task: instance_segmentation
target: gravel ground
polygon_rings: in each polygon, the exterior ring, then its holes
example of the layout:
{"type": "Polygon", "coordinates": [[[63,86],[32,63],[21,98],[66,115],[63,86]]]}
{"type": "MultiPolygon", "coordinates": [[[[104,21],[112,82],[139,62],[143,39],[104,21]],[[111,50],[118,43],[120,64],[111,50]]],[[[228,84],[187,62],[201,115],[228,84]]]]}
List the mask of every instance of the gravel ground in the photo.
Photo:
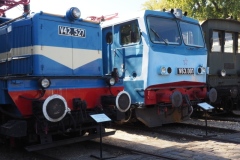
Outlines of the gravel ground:
{"type": "MultiPolygon", "coordinates": [[[[224,121],[208,120],[207,121],[207,126],[217,127],[222,128],[231,129],[240,131],[240,123],[238,122],[224,121]]],[[[201,125],[205,125],[205,120],[194,119],[190,119],[185,121],[182,123],[187,123],[201,125]]]]}
{"type": "MultiPolygon", "coordinates": [[[[38,155],[34,152],[28,152],[22,149],[10,149],[4,146],[5,145],[0,145],[0,154],[1,160],[43,160],[42,154],[56,159],[63,160],[73,160],[84,159],[88,160],[97,159],[90,157],[91,155],[100,156],[100,147],[99,143],[96,144],[87,142],[78,143],[44,150],[37,151],[38,155]]],[[[187,144],[192,142],[183,138],[178,139],[171,137],[160,135],[156,133],[152,132],[137,131],[131,130],[130,131],[124,130],[117,130],[115,135],[110,136],[103,139],[103,143],[116,144],[120,146],[124,146],[132,148],[137,148],[140,150],[148,151],[153,153],[158,150],[163,149],[172,148],[172,146],[177,146],[187,144]]],[[[109,148],[104,145],[102,149],[103,158],[114,157],[113,160],[137,160],[146,159],[148,160],[157,158],[149,157],[132,153],[128,153],[125,151],[117,150],[113,148],[109,148]]],[[[220,127],[238,130],[240,131],[240,125],[238,122],[218,121],[208,120],[208,126],[220,127]]],[[[186,123],[205,125],[205,120],[190,119],[183,122],[186,123]]],[[[193,132],[183,128],[182,132],[193,132]]],[[[94,141],[99,142],[99,139],[95,139],[94,141]]],[[[179,130],[175,128],[174,130],[179,130]]]]}

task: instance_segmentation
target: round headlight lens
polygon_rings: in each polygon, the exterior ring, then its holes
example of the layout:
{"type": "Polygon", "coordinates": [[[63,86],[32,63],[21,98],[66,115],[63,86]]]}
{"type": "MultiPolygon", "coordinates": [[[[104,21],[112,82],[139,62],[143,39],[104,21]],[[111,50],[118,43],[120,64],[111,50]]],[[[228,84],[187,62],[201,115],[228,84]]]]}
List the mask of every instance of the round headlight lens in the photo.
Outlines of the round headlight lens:
{"type": "Polygon", "coordinates": [[[112,87],[115,83],[115,79],[114,78],[110,78],[109,81],[109,83],[112,87]]]}
{"type": "Polygon", "coordinates": [[[79,9],[77,8],[73,8],[72,13],[75,19],[79,18],[81,15],[81,13],[79,9]]]}
{"type": "Polygon", "coordinates": [[[225,70],[221,70],[221,76],[224,77],[226,76],[226,71],[225,70]]]}
{"type": "Polygon", "coordinates": [[[68,11],[67,9],[66,16],[67,18],[72,21],[79,19],[81,15],[81,13],[79,9],[75,7],[71,7],[68,11]]]}
{"type": "Polygon", "coordinates": [[[161,68],[161,73],[164,74],[166,73],[166,68],[164,67],[161,68]]]}
{"type": "Polygon", "coordinates": [[[106,81],[107,85],[111,86],[115,85],[116,81],[115,78],[111,77],[110,79],[110,77],[106,79],[106,81]]]}
{"type": "Polygon", "coordinates": [[[50,85],[50,80],[46,78],[44,78],[40,80],[40,86],[45,89],[46,87],[47,89],[50,85]]]}

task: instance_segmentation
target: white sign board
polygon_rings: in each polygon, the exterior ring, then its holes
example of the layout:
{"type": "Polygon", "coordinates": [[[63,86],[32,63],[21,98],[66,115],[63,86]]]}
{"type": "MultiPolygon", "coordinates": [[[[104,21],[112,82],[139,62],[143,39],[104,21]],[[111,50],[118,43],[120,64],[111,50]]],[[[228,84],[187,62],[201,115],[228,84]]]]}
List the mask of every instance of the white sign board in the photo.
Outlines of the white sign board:
{"type": "Polygon", "coordinates": [[[98,114],[90,115],[97,123],[111,121],[111,119],[109,117],[102,113],[103,114],[98,114]]]}
{"type": "Polygon", "coordinates": [[[201,108],[205,110],[209,110],[214,109],[214,107],[205,102],[201,103],[196,104],[201,107],[201,108]]]}

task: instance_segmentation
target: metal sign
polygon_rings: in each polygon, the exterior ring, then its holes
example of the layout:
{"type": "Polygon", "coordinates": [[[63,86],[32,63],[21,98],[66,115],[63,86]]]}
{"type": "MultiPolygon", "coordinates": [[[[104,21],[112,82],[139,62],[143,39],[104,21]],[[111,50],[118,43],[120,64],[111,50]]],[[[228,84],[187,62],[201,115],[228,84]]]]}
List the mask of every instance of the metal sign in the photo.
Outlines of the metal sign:
{"type": "Polygon", "coordinates": [[[103,114],[98,114],[90,115],[97,123],[111,121],[111,119],[109,117],[102,113],[103,114]]]}
{"type": "Polygon", "coordinates": [[[214,107],[205,102],[201,103],[196,104],[201,107],[201,108],[205,110],[209,110],[214,109],[214,107]]]}

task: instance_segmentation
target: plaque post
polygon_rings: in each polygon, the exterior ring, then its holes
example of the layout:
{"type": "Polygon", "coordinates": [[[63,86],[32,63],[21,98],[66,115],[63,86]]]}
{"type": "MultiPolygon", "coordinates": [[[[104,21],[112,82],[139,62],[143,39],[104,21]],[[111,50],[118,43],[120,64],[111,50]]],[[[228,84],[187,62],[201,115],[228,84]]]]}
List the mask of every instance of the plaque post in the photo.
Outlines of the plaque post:
{"type": "Polygon", "coordinates": [[[99,114],[89,115],[99,124],[100,138],[100,157],[94,156],[96,155],[91,155],[91,157],[102,160],[107,159],[114,158],[116,157],[103,158],[102,153],[102,123],[105,122],[111,121],[111,119],[103,113],[99,114]]]}
{"type": "Polygon", "coordinates": [[[207,111],[212,110],[210,109],[214,109],[214,107],[205,102],[201,103],[198,103],[197,105],[204,110],[205,116],[205,136],[203,134],[203,137],[209,137],[215,136],[217,135],[213,135],[209,136],[208,134],[207,119],[207,111]]]}

